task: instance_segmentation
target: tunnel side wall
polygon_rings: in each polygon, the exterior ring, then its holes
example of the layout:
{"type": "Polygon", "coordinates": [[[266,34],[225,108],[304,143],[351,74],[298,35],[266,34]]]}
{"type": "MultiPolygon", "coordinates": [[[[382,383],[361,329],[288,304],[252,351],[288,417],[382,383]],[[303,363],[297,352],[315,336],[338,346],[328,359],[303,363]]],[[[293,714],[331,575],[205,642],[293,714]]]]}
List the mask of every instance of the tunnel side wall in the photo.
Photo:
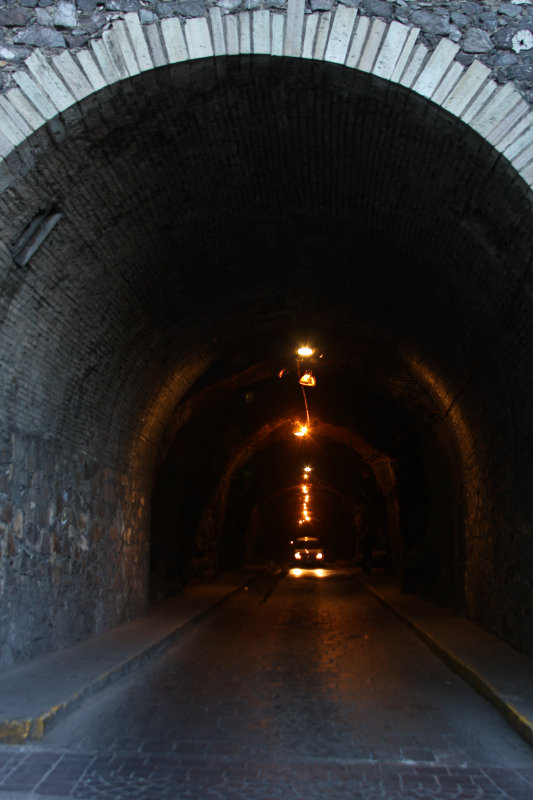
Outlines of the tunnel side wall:
{"type": "MultiPolygon", "coordinates": [[[[513,394],[512,399],[502,395],[490,421],[471,398],[465,398],[464,406],[470,418],[469,436],[464,436],[464,509],[461,515],[464,528],[464,587],[466,608],[470,617],[522,651],[533,655],[533,525],[533,505],[530,487],[533,468],[531,461],[531,426],[532,414],[530,379],[525,379],[523,364],[515,362],[515,355],[509,350],[507,363],[508,375],[504,384],[513,394]]],[[[514,329],[518,340],[518,330],[530,338],[531,316],[527,319],[518,315],[509,323],[509,330],[514,329]]],[[[494,387],[487,381],[484,389],[493,404],[494,387]]]]}
{"type": "Polygon", "coordinates": [[[61,446],[60,442],[6,430],[1,440],[0,517],[0,632],[0,669],[29,657],[93,635],[121,622],[142,615],[147,607],[147,569],[148,547],[147,506],[139,479],[61,446]]]}
{"type": "MultiPolygon", "coordinates": [[[[142,612],[146,602],[147,538],[146,500],[140,501],[143,488],[137,479],[116,466],[106,466],[100,458],[91,460],[88,448],[68,449],[62,442],[48,439],[43,432],[20,434],[15,424],[6,423],[3,448],[2,527],[2,609],[6,664],[90,634],[142,612]]],[[[520,557],[526,565],[531,541],[526,490],[529,472],[511,461],[497,464],[498,450],[493,422],[475,438],[469,463],[471,491],[467,498],[466,536],[469,542],[466,592],[471,614],[523,646],[531,648],[530,634],[522,634],[521,609],[531,605],[531,574],[525,575],[519,596],[513,598],[513,568],[520,557]],[[518,555],[508,562],[505,580],[501,580],[498,558],[508,545],[518,555]],[[492,436],[494,446],[481,467],[484,440],[492,436]],[[508,478],[493,481],[491,467],[500,476],[509,468],[508,478]],[[504,495],[514,475],[520,487],[504,495]]],[[[162,35],[160,23],[136,40],[140,44],[129,74],[123,60],[139,30],[130,16],[131,34],[121,22],[105,41],[118,60],[105,76],[110,84],[137,71],[150,41],[150,62],[154,67],[156,53],[163,63],[213,55],[222,40],[224,54],[231,46],[248,54],[257,45],[273,55],[301,56],[305,30],[315,61],[341,53],[345,59],[356,41],[358,27],[343,37],[339,28],[346,11],[326,19],[329,39],[311,36],[313,14],[304,15],[304,4],[294,4],[281,42],[278,14],[272,14],[272,41],[262,25],[265,17],[235,14],[233,27],[227,20],[220,39],[220,27],[202,17],[173,27],[174,38],[162,35]],[[293,42],[297,5],[300,10],[298,44],[293,42]],[[238,25],[242,35],[236,45],[238,25]]],[[[81,107],[74,101],[97,93],[67,60],[48,62],[44,56],[32,60],[20,81],[31,88],[40,83],[58,105],[42,101],[41,118],[14,85],[11,69],[1,116],[5,124],[0,145],[7,158],[1,177],[11,192],[17,173],[29,169],[23,158],[30,124],[44,132],[48,118],[52,135],[61,128],[59,110],[81,107]],[[18,138],[23,133],[22,159],[16,164],[18,138]],[[57,84],[61,64],[66,63],[63,86],[57,84]]],[[[523,122],[529,120],[527,102],[511,85],[509,93],[480,73],[488,93],[485,107],[476,105],[475,92],[464,91],[471,104],[457,115],[496,146],[529,183],[533,180],[533,154],[523,122]]],[[[467,77],[453,59],[456,50],[444,39],[445,44],[434,61],[429,50],[422,54],[420,95],[453,105],[454,83],[467,77]]],[[[518,407],[527,394],[528,380],[524,381],[524,391],[513,398],[516,438],[530,442],[531,415],[527,404],[520,420],[518,407]]],[[[410,86],[417,86],[417,52],[412,40],[409,52],[410,86]]],[[[383,55],[392,28],[377,25],[383,55]]],[[[363,68],[375,52],[371,39],[365,39],[363,68]]],[[[371,63],[375,74],[382,77],[388,63],[378,58],[371,63]]],[[[97,61],[87,50],[88,59],[78,58],[98,70],[97,61]]],[[[517,358],[531,364],[525,344],[517,358]]],[[[400,62],[404,51],[398,44],[394,55],[400,62]]],[[[35,385],[36,377],[27,375],[27,386],[35,385]]],[[[516,374],[509,373],[509,384],[516,384],[516,374]]],[[[9,242],[1,245],[7,254],[9,242]]],[[[101,45],[99,52],[109,59],[101,45]]]]}

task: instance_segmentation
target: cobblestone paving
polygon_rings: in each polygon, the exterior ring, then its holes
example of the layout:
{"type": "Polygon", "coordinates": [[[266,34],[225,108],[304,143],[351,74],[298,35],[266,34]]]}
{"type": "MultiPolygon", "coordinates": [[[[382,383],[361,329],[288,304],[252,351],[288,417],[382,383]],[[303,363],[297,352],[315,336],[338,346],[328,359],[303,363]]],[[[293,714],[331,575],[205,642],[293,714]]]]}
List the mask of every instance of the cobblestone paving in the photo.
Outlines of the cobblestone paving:
{"type": "Polygon", "coordinates": [[[256,800],[314,800],[319,797],[334,800],[419,800],[463,798],[486,800],[530,800],[533,795],[533,768],[512,769],[469,766],[439,766],[432,764],[410,764],[403,762],[290,762],[280,765],[269,762],[222,759],[186,759],[174,754],[138,754],[86,755],[73,758],[69,753],[49,752],[33,752],[25,755],[21,762],[8,767],[0,787],[0,797],[55,797],[118,800],[122,798],[139,798],[143,800],[256,800]]]}
{"type": "Polygon", "coordinates": [[[259,581],[214,611],[188,633],[172,649],[114,687],[105,690],[47,734],[43,743],[25,748],[0,747],[0,800],[15,798],[140,798],[144,800],[313,800],[317,798],[363,800],[429,800],[433,798],[464,798],[526,800],[533,799],[533,752],[484,700],[451,673],[411,632],[361,589],[348,574],[327,574],[321,579],[309,572],[303,576],[259,581]]]}

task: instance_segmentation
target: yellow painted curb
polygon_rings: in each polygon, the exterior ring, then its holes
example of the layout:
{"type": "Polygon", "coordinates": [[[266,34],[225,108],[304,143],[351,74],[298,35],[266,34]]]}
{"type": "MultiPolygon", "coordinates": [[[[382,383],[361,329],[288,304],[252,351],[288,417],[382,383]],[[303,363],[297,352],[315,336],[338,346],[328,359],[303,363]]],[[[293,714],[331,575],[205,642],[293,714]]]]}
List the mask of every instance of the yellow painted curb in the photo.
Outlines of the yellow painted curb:
{"type": "Polygon", "coordinates": [[[58,715],[72,711],[80,705],[87,697],[98,692],[107,686],[112,684],[138,667],[148,658],[162,652],[171,645],[187,626],[194,624],[245,586],[258,579],[263,572],[246,574],[246,580],[227,592],[212,604],[207,606],[173,629],[159,640],[154,642],[149,646],[112,667],[105,672],[93,678],[81,691],[77,692],[63,702],[53,706],[46,711],[30,719],[0,720],[0,744],[23,744],[29,741],[41,739],[48,727],[58,715]]]}
{"type": "Polygon", "coordinates": [[[358,583],[414,631],[417,636],[449,667],[495,707],[515,730],[529,745],[533,747],[533,721],[522,714],[509,702],[504,699],[495,687],[472,667],[451,651],[440,644],[429,634],[381,595],[376,588],[355,576],[358,583]]]}
{"type": "Polygon", "coordinates": [[[4,720],[0,722],[0,742],[7,744],[23,744],[29,736],[31,724],[31,720],[4,720]]]}
{"type": "Polygon", "coordinates": [[[47,711],[29,720],[4,720],[0,721],[0,743],[9,744],[22,744],[29,740],[36,740],[41,739],[47,726],[64,706],[66,704],[60,704],[53,707],[47,711]]]}

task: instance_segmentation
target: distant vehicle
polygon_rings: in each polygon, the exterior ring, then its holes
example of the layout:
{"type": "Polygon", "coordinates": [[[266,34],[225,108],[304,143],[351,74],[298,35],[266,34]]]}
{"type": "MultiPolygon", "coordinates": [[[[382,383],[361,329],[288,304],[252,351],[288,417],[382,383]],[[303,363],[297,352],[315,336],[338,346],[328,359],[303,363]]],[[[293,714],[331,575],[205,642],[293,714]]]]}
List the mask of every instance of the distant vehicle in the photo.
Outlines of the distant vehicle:
{"type": "Polygon", "coordinates": [[[317,537],[300,537],[291,542],[292,552],[292,564],[300,566],[318,566],[323,564],[325,560],[324,550],[317,537]]]}

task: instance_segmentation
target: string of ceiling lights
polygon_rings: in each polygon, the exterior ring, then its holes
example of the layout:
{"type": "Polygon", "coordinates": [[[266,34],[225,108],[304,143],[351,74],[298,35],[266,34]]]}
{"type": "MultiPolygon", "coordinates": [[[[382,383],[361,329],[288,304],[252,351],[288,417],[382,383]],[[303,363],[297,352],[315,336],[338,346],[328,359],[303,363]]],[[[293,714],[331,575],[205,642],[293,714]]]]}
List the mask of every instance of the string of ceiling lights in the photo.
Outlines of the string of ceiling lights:
{"type": "MultiPolygon", "coordinates": [[[[310,358],[315,354],[315,350],[307,345],[300,347],[297,352],[298,357],[296,362],[298,379],[302,392],[304,402],[305,414],[305,422],[298,422],[294,435],[298,437],[303,437],[308,435],[311,426],[308,401],[305,389],[316,386],[316,379],[312,371],[304,364],[305,360],[310,358]]],[[[310,474],[313,469],[309,466],[304,466],[303,471],[301,490],[301,514],[298,522],[300,526],[304,525],[312,520],[310,505],[311,503],[311,487],[310,474]]],[[[287,370],[283,369],[279,374],[280,379],[287,374],[287,370]]],[[[318,357],[322,358],[322,354],[318,357]]]]}
{"type": "Polygon", "coordinates": [[[303,468],[303,482],[301,487],[302,493],[302,503],[301,516],[299,520],[299,525],[303,525],[311,521],[310,506],[311,494],[310,490],[311,486],[310,479],[310,474],[312,469],[309,465],[303,468]]]}
{"type": "Polygon", "coordinates": [[[305,423],[298,423],[298,427],[295,433],[296,436],[303,437],[309,432],[310,426],[309,408],[306,393],[306,388],[316,386],[316,379],[311,370],[306,368],[302,371],[303,360],[314,355],[314,349],[308,346],[301,346],[297,352],[300,358],[296,360],[297,368],[297,373],[303,396],[305,409],[306,418],[305,423]]]}

